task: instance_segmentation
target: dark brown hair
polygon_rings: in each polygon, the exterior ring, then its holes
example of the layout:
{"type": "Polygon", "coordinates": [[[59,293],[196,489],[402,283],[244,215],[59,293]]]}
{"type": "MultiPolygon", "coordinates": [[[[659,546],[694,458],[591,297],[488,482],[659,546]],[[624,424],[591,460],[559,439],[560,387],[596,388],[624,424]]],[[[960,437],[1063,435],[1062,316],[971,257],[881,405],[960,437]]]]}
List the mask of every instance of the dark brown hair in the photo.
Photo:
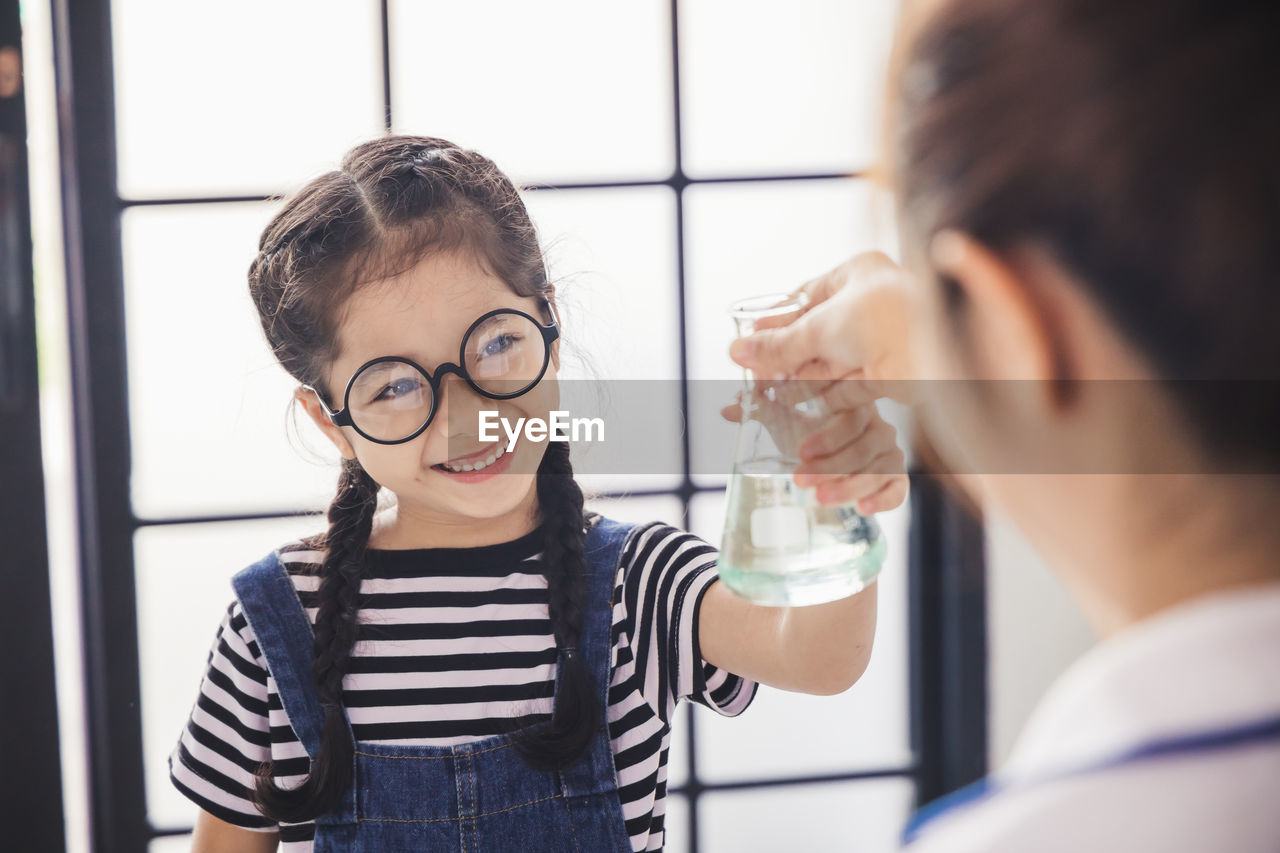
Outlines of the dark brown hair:
{"type": "Polygon", "coordinates": [[[1276,101],[1280,86],[1280,3],[1242,0],[953,0],[932,11],[908,42],[893,81],[890,154],[907,246],[917,252],[941,229],[958,229],[998,252],[1028,247],[1043,249],[1076,278],[1128,339],[1149,359],[1213,457],[1262,460],[1272,471],[1280,457],[1280,396],[1271,392],[1280,376],[1280,111],[1276,101]]]}
{"type": "MultiPolygon", "coordinates": [[[[289,200],[266,228],[249,272],[249,288],[267,338],[279,362],[300,383],[317,388],[331,404],[335,400],[323,377],[337,347],[337,328],[342,306],[358,287],[412,267],[429,251],[468,251],[520,296],[542,296],[550,306],[552,293],[535,230],[515,185],[488,159],[443,140],[423,137],[390,136],[357,146],[344,157],[340,169],[315,179],[289,200]]],[[[358,633],[359,590],[379,487],[357,461],[345,461],[328,515],[329,527],[317,544],[327,552],[320,567],[313,674],[325,712],[324,731],[307,779],[297,789],[283,789],[274,782],[270,763],[259,769],[254,799],[264,814],[278,821],[301,822],[333,809],[352,783],[353,747],[342,706],[342,683],[358,633]]],[[[550,619],[558,649],[577,648],[582,618],[585,574],[583,494],[573,478],[567,443],[550,442],[538,473],[536,487],[543,536],[542,563],[548,582],[550,619]]],[[[550,722],[521,730],[520,751],[535,767],[554,768],[570,763],[583,752],[603,718],[597,691],[578,655],[559,656],[559,684],[550,722]]]]}

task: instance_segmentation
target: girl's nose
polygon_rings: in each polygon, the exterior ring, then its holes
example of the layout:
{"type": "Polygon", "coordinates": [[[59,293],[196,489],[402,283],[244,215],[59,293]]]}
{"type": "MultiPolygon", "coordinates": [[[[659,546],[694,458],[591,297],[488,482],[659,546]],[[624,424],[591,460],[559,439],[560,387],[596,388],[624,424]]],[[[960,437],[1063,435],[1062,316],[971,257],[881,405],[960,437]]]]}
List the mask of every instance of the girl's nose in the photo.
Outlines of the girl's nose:
{"type": "Polygon", "coordinates": [[[484,398],[474,392],[464,379],[455,375],[447,375],[441,385],[436,415],[432,427],[438,428],[446,438],[456,436],[474,435],[478,428],[479,411],[484,407],[484,398]]]}

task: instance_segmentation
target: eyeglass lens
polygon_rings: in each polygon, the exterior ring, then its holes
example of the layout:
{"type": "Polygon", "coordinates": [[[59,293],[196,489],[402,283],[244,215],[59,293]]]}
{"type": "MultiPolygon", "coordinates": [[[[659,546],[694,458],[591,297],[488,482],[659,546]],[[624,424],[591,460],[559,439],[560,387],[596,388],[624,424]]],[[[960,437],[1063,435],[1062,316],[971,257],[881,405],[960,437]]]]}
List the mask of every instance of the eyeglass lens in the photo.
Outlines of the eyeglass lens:
{"type": "MultiPolygon", "coordinates": [[[[548,349],[539,326],[528,318],[514,313],[502,313],[488,318],[470,331],[463,345],[463,367],[471,382],[484,393],[498,397],[514,396],[529,390],[539,379],[546,365],[548,349]]],[[[418,366],[409,361],[389,360],[371,364],[360,371],[351,384],[346,403],[357,428],[368,437],[383,441],[394,441],[413,435],[427,422],[432,412],[433,392],[427,376],[418,366]]]]}

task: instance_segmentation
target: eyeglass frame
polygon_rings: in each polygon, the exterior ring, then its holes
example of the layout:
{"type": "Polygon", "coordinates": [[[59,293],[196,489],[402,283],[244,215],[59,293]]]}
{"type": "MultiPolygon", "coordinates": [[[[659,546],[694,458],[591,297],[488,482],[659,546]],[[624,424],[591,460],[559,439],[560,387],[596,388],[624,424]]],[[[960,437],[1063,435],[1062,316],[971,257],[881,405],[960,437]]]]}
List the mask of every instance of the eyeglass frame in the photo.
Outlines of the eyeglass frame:
{"type": "Polygon", "coordinates": [[[460,340],[458,362],[443,362],[430,372],[411,358],[399,356],[383,356],[367,361],[354,371],[346,385],[343,397],[343,408],[336,411],[331,410],[319,390],[312,386],[304,384],[303,389],[313,392],[329,420],[336,426],[349,426],[368,441],[383,445],[395,445],[411,441],[423,433],[433,421],[438,409],[440,398],[440,388],[445,376],[452,374],[460,377],[476,392],[490,399],[501,400],[517,398],[527,393],[542,380],[551,361],[551,346],[561,335],[553,305],[546,302],[552,319],[547,325],[524,311],[508,308],[494,309],[480,316],[466,330],[460,340]],[[425,377],[432,392],[431,408],[423,424],[410,435],[400,439],[388,440],[376,438],[364,432],[355,422],[350,412],[349,397],[357,378],[368,368],[377,363],[399,362],[408,364],[425,377]],[[501,314],[513,314],[529,320],[541,333],[544,344],[544,360],[538,375],[523,389],[515,393],[500,394],[486,391],[474,381],[463,366],[466,360],[465,347],[472,332],[487,320],[501,314]]]}

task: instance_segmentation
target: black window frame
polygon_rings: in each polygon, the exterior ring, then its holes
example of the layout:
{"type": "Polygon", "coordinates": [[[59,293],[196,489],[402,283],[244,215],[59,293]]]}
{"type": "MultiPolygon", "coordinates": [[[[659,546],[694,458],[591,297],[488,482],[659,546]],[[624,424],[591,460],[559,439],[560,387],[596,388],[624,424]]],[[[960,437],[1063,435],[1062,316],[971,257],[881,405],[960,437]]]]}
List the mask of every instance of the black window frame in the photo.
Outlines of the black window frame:
{"type": "MultiPolygon", "coordinates": [[[[5,826],[5,844],[16,850],[65,851],[63,799],[55,671],[51,580],[46,522],[39,388],[25,91],[21,75],[17,89],[0,98],[0,438],[0,478],[5,490],[0,517],[0,540],[5,544],[0,573],[4,589],[5,613],[0,622],[0,683],[6,690],[0,740],[5,772],[0,775],[0,818],[5,826]]],[[[16,52],[20,70],[23,62],[19,0],[0,0],[0,50],[16,52]]]]}

